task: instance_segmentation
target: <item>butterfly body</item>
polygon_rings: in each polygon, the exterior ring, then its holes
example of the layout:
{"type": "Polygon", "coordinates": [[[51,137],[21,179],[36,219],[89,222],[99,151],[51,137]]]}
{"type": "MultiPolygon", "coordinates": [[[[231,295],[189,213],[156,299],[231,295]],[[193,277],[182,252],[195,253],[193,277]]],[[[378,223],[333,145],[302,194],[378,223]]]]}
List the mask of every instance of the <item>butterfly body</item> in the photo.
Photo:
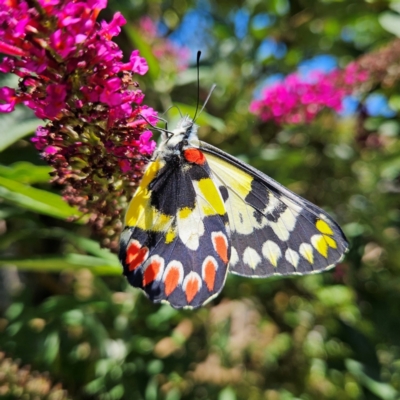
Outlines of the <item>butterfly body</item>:
{"type": "Polygon", "coordinates": [[[153,160],[148,164],[140,184],[128,208],[125,218],[125,228],[121,236],[120,260],[124,268],[124,273],[132,285],[142,289],[153,302],[166,302],[177,308],[197,308],[213,298],[222,290],[228,272],[251,277],[265,277],[276,274],[304,274],[318,272],[332,267],[341,260],[347,248],[347,242],[341,230],[329,216],[316,206],[296,195],[259,171],[214,147],[198,140],[196,127],[189,117],[181,118],[176,130],[163,135],[161,144],[153,160]]]}

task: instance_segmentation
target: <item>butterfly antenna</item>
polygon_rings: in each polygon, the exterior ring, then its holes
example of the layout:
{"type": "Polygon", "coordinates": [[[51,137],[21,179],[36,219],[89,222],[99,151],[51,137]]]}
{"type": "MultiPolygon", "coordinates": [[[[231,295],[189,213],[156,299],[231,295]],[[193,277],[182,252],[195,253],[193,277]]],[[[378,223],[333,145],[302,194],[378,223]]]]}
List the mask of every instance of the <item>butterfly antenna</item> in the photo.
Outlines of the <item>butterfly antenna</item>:
{"type": "MultiPolygon", "coordinates": [[[[160,128],[154,125],[145,117],[141,114],[138,115],[145,120],[147,124],[151,126],[153,129],[167,133],[171,134],[172,132],[167,129],[160,128]]],[[[161,118],[157,117],[157,118],[162,120],[161,118]]]]}
{"type": "Polygon", "coordinates": [[[158,120],[163,121],[165,124],[165,130],[168,130],[168,121],[165,119],[159,116],[157,116],[158,120]]]}
{"type": "Polygon", "coordinates": [[[163,115],[167,113],[170,109],[175,108],[177,109],[182,119],[183,116],[182,113],[180,109],[177,105],[171,105],[171,106],[166,109],[168,110],[166,110],[161,114],[163,115]]]}
{"type": "Polygon", "coordinates": [[[196,119],[199,106],[200,89],[199,76],[199,65],[200,61],[201,51],[198,51],[197,54],[197,63],[196,61],[197,67],[197,102],[195,114],[193,118],[193,124],[196,119]]]}
{"type": "Polygon", "coordinates": [[[204,109],[212,94],[216,87],[216,84],[213,84],[205,101],[199,113],[198,112],[198,116],[200,116],[204,109]]]}

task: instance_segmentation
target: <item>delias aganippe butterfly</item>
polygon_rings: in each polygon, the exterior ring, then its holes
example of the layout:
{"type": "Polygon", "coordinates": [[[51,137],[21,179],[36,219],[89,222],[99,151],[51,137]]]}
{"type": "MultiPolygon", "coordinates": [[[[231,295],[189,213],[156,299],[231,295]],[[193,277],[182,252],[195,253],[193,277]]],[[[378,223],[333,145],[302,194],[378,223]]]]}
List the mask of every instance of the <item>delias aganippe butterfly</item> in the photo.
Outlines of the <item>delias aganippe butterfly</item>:
{"type": "Polygon", "coordinates": [[[347,241],[339,226],[321,209],[287,189],[263,173],[222,151],[198,139],[197,127],[189,117],[183,117],[174,131],[162,132],[162,142],[154,157],[154,161],[149,162],[125,216],[125,228],[122,234],[119,257],[124,269],[124,274],[132,285],[142,289],[153,302],[165,302],[176,308],[196,308],[211,300],[222,290],[228,272],[246,277],[267,277],[273,275],[309,274],[329,269],[342,260],[347,248],[347,241]]]}

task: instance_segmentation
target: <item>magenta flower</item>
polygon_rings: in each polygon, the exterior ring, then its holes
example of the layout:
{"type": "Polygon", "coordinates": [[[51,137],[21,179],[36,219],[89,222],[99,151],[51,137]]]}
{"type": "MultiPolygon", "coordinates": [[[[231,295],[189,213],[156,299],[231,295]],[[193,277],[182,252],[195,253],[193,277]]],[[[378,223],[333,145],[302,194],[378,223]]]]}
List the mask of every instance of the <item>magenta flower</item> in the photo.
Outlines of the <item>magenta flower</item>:
{"type": "Polygon", "coordinates": [[[14,89],[6,87],[2,87],[4,88],[0,88],[0,101],[2,101],[5,103],[1,104],[0,102],[0,112],[4,112],[8,113],[13,111],[15,107],[16,101],[17,99],[16,94],[14,89]]]}
{"type": "Polygon", "coordinates": [[[121,27],[126,21],[120,13],[116,13],[110,22],[96,22],[98,14],[107,5],[105,0],[74,1],[60,0],[39,0],[35,3],[24,0],[0,1],[0,51],[8,55],[0,62],[0,71],[15,73],[20,79],[18,89],[0,88],[0,112],[12,112],[16,104],[21,103],[34,110],[36,116],[48,121],[46,125],[38,128],[32,141],[47,162],[54,167],[54,182],[65,185],[64,197],[72,205],[78,206],[81,211],[90,215],[90,221],[107,239],[105,244],[115,249],[121,225],[121,215],[142,174],[143,167],[155,149],[155,142],[151,140],[151,132],[146,129],[147,122],[156,123],[156,114],[153,109],[143,104],[144,95],[135,79],[135,75],[144,75],[148,70],[147,62],[137,50],[133,51],[127,64],[122,62],[123,54],[112,38],[120,33],[121,27]]]}
{"type": "Polygon", "coordinates": [[[250,112],[259,116],[261,120],[265,121],[272,120],[279,124],[285,123],[290,124],[310,123],[324,108],[329,108],[337,112],[342,110],[344,97],[353,93],[358,86],[369,78],[368,72],[354,63],[347,66],[343,71],[337,70],[327,73],[316,71],[310,76],[304,77],[297,73],[290,74],[284,80],[277,83],[264,89],[259,100],[253,100],[250,105],[250,112]]]}
{"type": "Polygon", "coordinates": [[[147,63],[145,59],[141,57],[139,57],[139,51],[137,50],[131,53],[130,62],[131,68],[134,73],[138,73],[139,75],[143,75],[148,71],[148,67],[147,63]]]}

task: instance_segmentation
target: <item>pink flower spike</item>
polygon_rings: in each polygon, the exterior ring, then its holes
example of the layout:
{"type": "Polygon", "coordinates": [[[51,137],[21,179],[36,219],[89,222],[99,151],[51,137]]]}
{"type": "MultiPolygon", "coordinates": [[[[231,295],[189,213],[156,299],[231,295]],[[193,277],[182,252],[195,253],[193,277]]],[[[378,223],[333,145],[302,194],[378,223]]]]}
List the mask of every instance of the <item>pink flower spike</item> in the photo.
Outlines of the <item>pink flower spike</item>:
{"type": "Polygon", "coordinates": [[[38,3],[44,8],[51,6],[55,6],[55,5],[59,4],[59,0],[38,0],[38,3]]]}
{"type": "Polygon", "coordinates": [[[146,74],[149,68],[147,62],[144,58],[139,56],[139,52],[140,51],[137,50],[133,51],[130,57],[130,62],[132,70],[135,73],[142,75],[146,74]]]}
{"type": "Polygon", "coordinates": [[[42,126],[39,126],[36,130],[35,135],[39,137],[45,137],[49,135],[49,130],[46,128],[42,126]]]}
{"type": "Polygon", "coordinates": [[[152,136],[153,135],[151,131],[147,130],[142,133],[139,140],[139,151],[143,154],[152,154],[154,150],[156,145],[155,141],[151,140],[152,136]]]}
{"type": "Polygon", "coordinates": [[[146,106],[145,106],[141,108],[140,113],[143,117],[145,117],[147,121],[148,121],[152,124],[156,124],[158,120],[157,117],[157,113],[153,108],[146,106]]]}
{"type": "Polygon", "coordinates": [[[121,104],[123,100],[123,96],[121,93],[117,93],[117,91],[121,89],[121,86],[122,82],[120,78],[115,77],[110,79],[105,82],[105,87],[103,91],[100,96],[100,101],[112,107],[116,106],[121,104]]]}
{"type": "Polygon", "coordinates": [[[120,160],[119,163],[120,168],[123,173],[126,173],[132,170],[131,163],[126,159],[122,159],[124,160],[120,160]]]}
{"type": "Polygon", "coordinates": [[[60,150],[60,148],[53,146],[48,146],[44,149],[44,153],[47,155],[53,155],[59,152],[60,150]]]}
{"type": "Polygon", "coordinates": [[[113,37],[118,35],[121,31],[121,26],[122,26],[126,24],[126,19],[124,18],[120,12],[116,12],[113,17],[112,21],[109,23],[104,22],[106,21],[102,21],[101,25],[102,29],[100,33],[100,34],[105,36],[107,39],[111,39],[113,37]]]}
{"type": "Polygon", "coordinates": [[[16,47],[12,45],[10,45],[1,41],[0,42],[0,53],[6,54],[12,56],[28,56],[23,50],[16,47]]]}
{"type": "Polygon", "coordinates": [[[45,117],[50,118],[55,118],[60,112],[66,106],[65,101],[67,94],[67,90],[65,85],[51,84],[46,89],[47,95],[46,101],[47,105],[45,106],[44,111],[45,117]]]}
{"type": "Polygon", "coordinates": [[[4,101],[5,103],[4,104],[0,104],[0,112],[7,113],[11,112],[14,110],[17,98],[16,99],[15,91],[14,89],[6,87],[2,87],[1,89],[0,87],[0,101],[4,101]]]}
{"type": "Polygon", "coordinates": [[[75,38],[70,35],[65,34],[64,35],[62,30],[60,29],[54,32],[50,37],[50,42],[53,48],[64,58],[65,58],[71,53],[75,50],[75,38]]]}
{"type": "Polygon", "coordinates": [[[75,43],[78,44],[83,42],[87,39],[87,35],[81,34],[79,34],[75,36],[75,43]]]}
{"type": "Polygon", "coordinates": [[[107,0],[89,0],[87,2],[87,6],[94,11],[92,11],[92,19],[95,20],[96,20],[98,15],[102,9],[106,8],[107,4],[107,0]]]}

